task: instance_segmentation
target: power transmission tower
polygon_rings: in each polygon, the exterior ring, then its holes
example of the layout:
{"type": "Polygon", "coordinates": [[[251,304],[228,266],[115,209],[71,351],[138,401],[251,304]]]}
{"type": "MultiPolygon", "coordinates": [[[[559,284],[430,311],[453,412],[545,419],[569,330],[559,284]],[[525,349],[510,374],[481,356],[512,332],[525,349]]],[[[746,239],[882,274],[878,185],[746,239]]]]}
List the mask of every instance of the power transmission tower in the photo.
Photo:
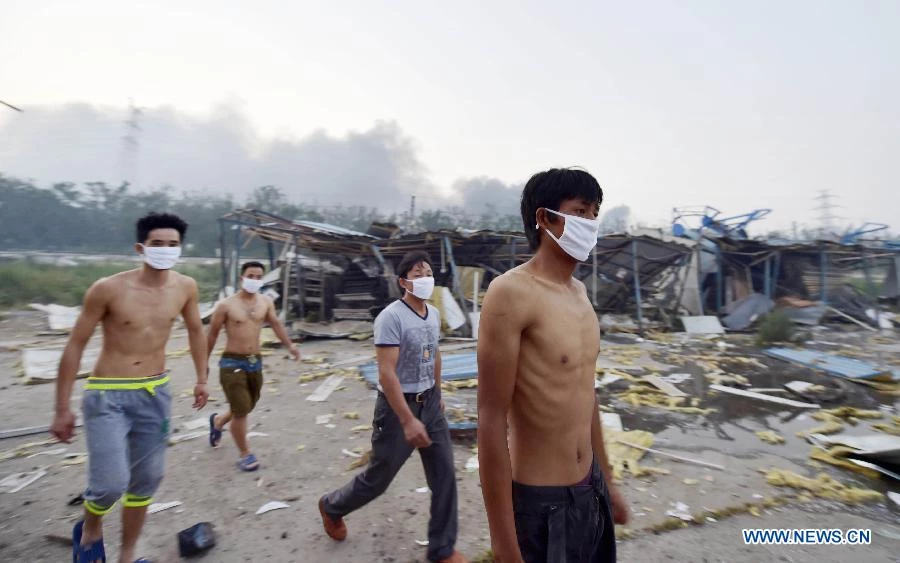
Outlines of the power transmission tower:
{"type": "Polygon", "coordinates": [[[140,142],[139,137],[142,130],[139,121],[143,114],[143,110],[135,106],[133,99],[129,98],[129,110],[128,119],[124,121],[125,127],[125,134],[122,139],[123,144],[122,165],[121,171],[123,180],[136,188],[138,187],[139,177],[138,163],[139,157],[140,142]]]}
{"type": "Polygon", "coordinates": [[[411,233],[415,225],[415,208],[416,196],[412,194],[410,205],[407,224],[407,231],[411,233]]]}
{"type": "Polygon", "coordinates": [[[834,214],[834,211],[838,206],[832,203],[833,196],[829,190],[822,190],[815,199],[821,203],[815,209],[819,212],[820,234],[823,238],[835,234],[835,221],[842,218],[834,214]]]}

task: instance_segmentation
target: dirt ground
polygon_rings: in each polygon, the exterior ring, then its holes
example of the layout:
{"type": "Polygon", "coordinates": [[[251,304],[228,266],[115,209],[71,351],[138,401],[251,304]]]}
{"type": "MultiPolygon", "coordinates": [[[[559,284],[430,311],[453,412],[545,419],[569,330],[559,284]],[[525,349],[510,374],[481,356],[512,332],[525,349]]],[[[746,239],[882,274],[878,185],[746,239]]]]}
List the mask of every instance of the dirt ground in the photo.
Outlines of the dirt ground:
{"type": "MultiPolygon", "coordinates": [[[[301,562],[425,561],[425,549],[416,542],[425,539],[430,504],[421,463],[415,455],[383,496],[346,519],[350,538],[338,545],[323,533],[315,503],[322,494],[345,483],[356,472],[347,468],[355,459],[342,451],[367,450],[370,433],[352,428],[370,423],[375,392],[353,375],[323,403],[304,400],[321,382],[298,383],[298,375],[318,369],[312,364],[290,362],[279,349],[267,358],[266,383],[260,404],[251,417],[251,431],[266,434],[251,438],[252,448],[263,465],[257,473],[242,473],[233,466],[238,455],[227,432],[219,449],[210,448],[205,436],[173,444],[168,450],[168,473],[155,501],[180,501],[183,505],[148,516],[138,554],[159,562],[178,561],[176,533],[199,522],[212,522],[218,534],[218,544],[200,560],[220,562],[260,561],[301,562]],[[290,507],[256,516],[257,510],[270,501],[284,501],[290,507]],[[333,428],[315,422],[317,415],[332,414],[333,428]],[[359,421],[343,417],[352,411],[360,414],[359,421]]],[[[821,424],[808,416],[780,406],[740,398],[707,396],[705,387],[696,382],[703,369],[688,362],[677,370],[694,374],[694,380],[678,386],[718,411],[707,416],[685,415],[644,407],[636,408],[612,399],[610,390],[600,390],[602,399],[620,414],[626,430],[643,429],[655,433],[654,447],[727,467],[723,472],[647,455],[640,463],[669,470],[671,474],[639,479],[628,477],[620,485],[631,506],[635,538],[619,541],[619,559],[625,561],[848,561],[900,561],[900,508],[887,501],[855,507],[823,500],[764,509],[758,516],[743,514],[659,534],[641,532],[663,521],[673,502],[685,502],[693,512],[753,502],[785,492],[767,484],[759,469],[775,467],[810,476],[821,470],[807,466],[809,445],[794,433],[821,424]],[[856,547],[747,546],[740,537],[742,528],[871,528],[872,545],[856,547]],[[786,438],[785,445],[768,445],[753,434],[770,427],[786,438]]],[[[0,476],[44,468],[48,474],[17,493],[0,494],[0,561],[60,561],[69,558],[70,548],[45,536],[69,537],[82,508],[66,504],[84,490],[86,464],[65,465],[61,454],[0,460],[0,476]]],[[[49,424],[53,407],[53,384],[23,385],[16,368],[22,347],[62,347],[65,337],[38,335],[45,329],[42,316],[31,313],[9,315],[0,322],[0,363],[7,367],[0,379],[0,408],[3,430],[49,424]]],[[[459,550],[473,559],[489,550],[489,540],[477,473],[465,470],[472,453],[472,438],[461,438],[455,446],[459,500],[459,550]]],[[[173,438],[192,432],[184,426],[225,408],[216,377],[211,378],[211,396],[217,400],[198,413],[191,408],[193,375],[189,356],[176,353],[188,347],[184,332],[177,329],[170,345],[173,386],[173,438]]],[[[300,345],[305,358],[326,358],[330,364],[373,353],[371,341],[315,340],[300,345]]],[[[768,367],[745,373],[755,387],[776,387],[792,379],[819,380],[807,370],[772,360],[759,359],[768,367]]],[[[897,407],[896,400],[853,385],[842,403],[874,409],[881,405],[897,407]]],[[[899,483],[872,479],[831,467],[823,470],[843,482],[884,492],[900,489],[899,483]]],[[[110,561],[116,560],[119,508],[107,518],[105,533],[110,561]]],[[[671,364],[679,349],[660,343],[644,342],[653,360],[671,364]]],[[[0,440],[1,454],[46,438],[46,434],[0,440]]],[[[452,404],[474,407],[474,390],[465,390],[445,398],[452,404]]],[[[85,452],[83,435],[78,434],[65,453],[85,452]]],[[[840,347],[860,346],[854,335],[840,335],[840,347]]],[[[59,444],[27,447],[29,453],[57,450],[59,444]]],[[[716,352],[716,343],[700,342],[698,354],[716,352]]],[[[622,341],[612,337],[603,350],[615,350],[622,341]]],[[[896,346],[882,345],[882,353],[897,356],[896,346]]],[[[73,395],[80,398],[83,381],[78,381],[73,395]]],[[[864,432],[866,424],[851,431],[864,432]]]]}

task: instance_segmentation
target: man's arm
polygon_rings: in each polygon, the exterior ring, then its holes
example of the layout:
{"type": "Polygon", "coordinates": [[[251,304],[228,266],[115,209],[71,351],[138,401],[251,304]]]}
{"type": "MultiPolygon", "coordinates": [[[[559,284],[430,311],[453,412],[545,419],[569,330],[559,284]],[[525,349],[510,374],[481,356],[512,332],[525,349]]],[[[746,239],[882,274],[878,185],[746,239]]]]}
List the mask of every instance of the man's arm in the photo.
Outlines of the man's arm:
{"type": "Polygon", "coordinates": [[[422,422],[415,418],[406,401],[396,372],[396,368],[399,357],[399,346],[376,346],[376,358],[378,366],[379,380],[384,394],[389,404],[403,427],[405,439],[416,448],[421,448],[431,446],[431,440],[422,422]]]}
{"type": "Polygon", "coordinates": [[[227,307],[224,301],[220,301],[216,305],[210,320],[210,323],[207,332],[207,366],[209,363],[209,359],[213,353],[218,337],[219,333],[227,318],[227,307]]]}
{"type": "Polygon", "coordinates": [[[208,394],[206,387],[208,372],[208,362],[207,343],[199,311],[199,295],[196,281],[191,278],[187,278],[188,292],[188,298],[182,310],[182,316],[188,333],[189,345],[197,379],[194,391],[195,401],[194,408],[203,408],[207,402],[208,394]]]}
{"type": "Polygon", "coordinates": [[[521,335],[525,327],[525,318],[521,311],[521,303],[515,299],[515,289],[506,278],[500,277],[492,282],[485,296],[481,313],[478,349],[478,450],[481,484],[488,520],[493,551],[498,561],[515,563],[522,560],[517,541],[512,500],[512,474],[507,437],[508,423],[507,416],[511,406],[517,372],[521,335]]]}
{"type": "Polygon", "coordinates": [[[96,327],[106,313],[107,301],[107,289],[102,279],[92,285],[85,294],[82,309],[70,335],[59,364],[56,386],[55,415],[50,431],[61,441],[68,442],[74,434],[74,417],[70,409],[71,392],[79,369],[84,349],[89,341],[96,327]]]}
{"type": "Polygon", "coordinates": [[[609,498],[612,508],[615,524],[627,524],[629,519],[629,512],[627,503],[613,480],[613,472],[606,453],[599,407],[599,399],[595,398],[595,414],[592,421],[591,432],[592,447],[595,459],[600,467],[606,482],[609,498]]]}
{"type": "Polygon", "coordinates": [[[295,360],[299,360],[300,356],[300,352],[290,339],[290,338],[280,320],[279,320],[275,310],[274,302],[266,297],[264,297],[267,301],[267,312],[266,321],[269,323],[276,335],[282,343],[288,350],[295,360]]]}

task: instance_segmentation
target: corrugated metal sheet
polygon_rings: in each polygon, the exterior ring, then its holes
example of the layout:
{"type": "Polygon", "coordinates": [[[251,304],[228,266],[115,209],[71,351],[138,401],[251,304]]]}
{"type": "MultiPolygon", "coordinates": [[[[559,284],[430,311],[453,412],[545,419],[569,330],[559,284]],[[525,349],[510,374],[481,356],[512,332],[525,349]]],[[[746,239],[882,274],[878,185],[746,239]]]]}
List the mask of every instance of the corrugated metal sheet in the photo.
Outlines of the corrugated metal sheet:
{"type": "Polygon", "coordinates": [[[766,354],[772,357],[801,365],[807,367],[824,371],[832,375],[850,379],[870,379],[885,375],[885,371],[865,362],[852,358],[810,350],[800,350],[785,348],[773,348],[765,350],[766,354]]]}
{"type": "MultiPolygon", "coordinates": [[[[476,353],[442,355],[441,379],[444,381],[471,379],[478,376],[476,353]]],[[[376,362],[371,362],[360,367],[360,371],[365,380],[372,385],[378,385],[378,371],[376,362]]]]}

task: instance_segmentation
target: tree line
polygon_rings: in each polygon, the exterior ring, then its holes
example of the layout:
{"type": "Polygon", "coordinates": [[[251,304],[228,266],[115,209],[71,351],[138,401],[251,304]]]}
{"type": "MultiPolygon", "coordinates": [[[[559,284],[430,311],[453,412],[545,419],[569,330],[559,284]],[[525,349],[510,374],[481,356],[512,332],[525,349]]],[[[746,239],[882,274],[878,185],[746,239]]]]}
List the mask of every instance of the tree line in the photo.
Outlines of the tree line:
{"type": "Polygon", "coordinates": [[[214,256],[219,246],[218,218],[239,208],[255,208],[291,219],[323,222],[362,232],[366,231],[373,222],[393,223],[416,231],[464,228],[521,231],[521,218],[516,215],[505,215],[490,207],[474,213],[459,207],[421,210],[412,220],[404,214],[384,214],[377,209],[354,205],[316,206],[290,200],[277,186],[260,186],[242,201],[229,194],[178,190],[169,186],[137,192],[127,183],[112,185],[102,182],[75,183],[63,182],[47,187],[36,186],[31,182],[0,174],[0,249],[120,253],[134,243],[134,222],[141,216],[151,211],[173,212],[185,219],[190,226],[186,240],[186,255],[214,256]]]}

